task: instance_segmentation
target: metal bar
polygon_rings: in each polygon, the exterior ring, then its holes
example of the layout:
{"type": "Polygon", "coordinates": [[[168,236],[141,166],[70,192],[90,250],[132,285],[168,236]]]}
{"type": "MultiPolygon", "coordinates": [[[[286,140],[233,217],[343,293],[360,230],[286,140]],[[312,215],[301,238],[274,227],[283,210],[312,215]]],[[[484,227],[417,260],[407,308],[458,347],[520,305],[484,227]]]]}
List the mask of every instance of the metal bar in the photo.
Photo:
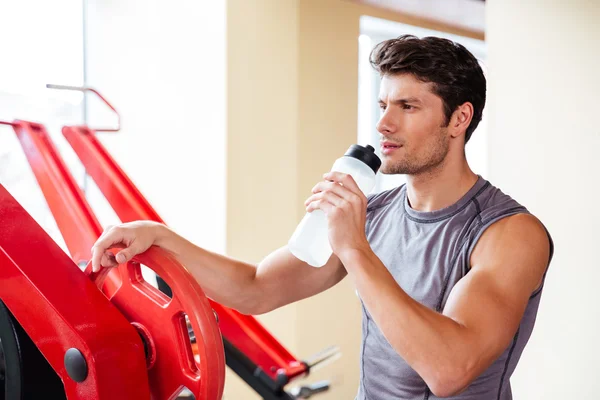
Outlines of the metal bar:
{"type": "MultiPolygon", "coordinates": [[[[158,214],[106,150],[99,141],[90,128],[78,126],[74,127],[68,126],[63,128],[63,134],[74,150],[90,175],[119,217],[124,222],[139,220],[149,220],[164,223],[158,214]]],[[[224,337],[256,364],[262,368],[269,377],[275,381],[279,380],[283,373],[289,380],[309,372],[306,364],[298,360],[252,316],[245,315],[211,300],[211,305],[218,315],[220,328],[224,337]]]]}
{"type": "Polygon", "coordinates": [[[125,318],[81,271],[8,192],[4,187],[0,185],[0,274],[0,298],[5,304],[62,380],[67,397],[74,400],[93,399],[103,400],[150,399],[150,393],[143,345],[136,331],[125,318]],[[70,377],[65,366],[65,353],[72,348],[78,349],[87,367],[87,375],[83,381],[78,383],[70,377]]]}
{"type": "Polygon", "coordinates": [[[227,365],[257,393],[265,400],[294,400],[294,397],[282,390],[274,387],[268,382],[258,379],[257,375],[264,373],[259,367],[250,360],[239,350],[228,341],[224,340],[224,347],[227,365]]]}
{"type": "Polygon", "coordinates": [[[315,371],[316,367],[321,367],[335,360],[341,356],[341,352],[338,346],[330,346],[305,360],[305,362],[308,366],[311,371],[315,371]]]}
{"type": "Polygon", "coordinates": [[[47,84],[46,87],[50,89],[66,90],[86,92],[91,92],[98,96],[117,116],[117,128],[94,128],[94,132],[118,132],[121,127],[121,118],[120,114],[112,104],[95,89],[85,86],[75,86],[63,85],[47,84]]]}
{"type": "Polygon", "coordinates": [[[73,260],[78,264],[85,264],[91,259],[91,248],[102,232],[102,228],[95,216],[85,197],[65,164],[43,125],[25,121],[16,121],[13,127],[50,209],[54,217],[73,260]]]}

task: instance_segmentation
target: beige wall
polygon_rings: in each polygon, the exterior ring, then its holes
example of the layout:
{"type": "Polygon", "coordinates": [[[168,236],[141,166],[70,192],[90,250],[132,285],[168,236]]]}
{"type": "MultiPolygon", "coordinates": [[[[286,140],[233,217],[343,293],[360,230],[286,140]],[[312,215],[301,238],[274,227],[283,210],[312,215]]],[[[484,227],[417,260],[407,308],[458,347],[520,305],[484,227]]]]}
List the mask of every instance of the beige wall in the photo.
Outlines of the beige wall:
{"type": "Polygon", "coordinates": [[[597,283],[600,278],[600,262],[596,251],[600,237],[600,191],[598,187],[600,168],[600,130],[598,122],[600,83],[600,4],[596,1],[490,0],[487,12],[487,33],[489,61],[489,154],[491,180],[523,203],[547,225],[556,242],[556,254],[548,274],[535,329],[512,380],[515,398],[532,400],[595,399],[600,391],[598,372],[600,321],[597,306],[600,302],[600,294],[597,283]]]}
{"type": "MultiPolygon", "coordinates": [[[[271,251],[285,243],[285,238],[294,227],[296,216],[296,153],[298,101],[297,5],[292,1],[269,1],[259,8],[247,0],[228,1],[227,12],[227,54],[228,60],[227,83],[227,207],[227,255],[257,263],[271,251]]],[[[290,305],[260,318],[277,338],[292,350],[296,350],[296,305],[290,305]]],[[[228,369],[224,399],[260,399],[246,384],[228,369]]]]}
{"type": "MultiPolygon", "coordinates": [[[[358,52],[359,19],[362,14],[480,38],[483,34],[453,29],[433,23],[388,12],[346,0],[229,0],[227,6],[228,79],[227,104],[227,253],[231,256],[257,262],[277,247],[285,245],[304,212],[302,205],[311,188],[357,138],[358,52]]],[[[339,345],[343,353],[342,359],[312,374],[308,381],[333,378],[334,386],[330,394],[319,396],[323,400],[352,399],[356,393],[359,379],[360,305],[350,281],[346,279],[338,286],[320,295],[259,317],[297,357],[307,357],[329,345],[339,345]]],[[[226,399],[258,399],[232,374],[227,374],[226,399]]]]}

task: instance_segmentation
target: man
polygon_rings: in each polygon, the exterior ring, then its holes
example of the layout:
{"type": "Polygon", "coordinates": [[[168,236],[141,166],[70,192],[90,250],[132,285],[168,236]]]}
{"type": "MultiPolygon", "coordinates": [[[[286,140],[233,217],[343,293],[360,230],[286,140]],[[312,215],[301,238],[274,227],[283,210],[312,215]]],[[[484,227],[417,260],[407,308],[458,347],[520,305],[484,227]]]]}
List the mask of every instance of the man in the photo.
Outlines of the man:
{"type": "Polygon", "coordinates": [[[245,313],[260,314],[322,292],[348,275],[355,284],[363,305],[363,339],[361,355],[361,380],[357,398],[373,400],[454,398],[459,399],[511,399],[510,377],[532,332],[544,279],[552,253],[552,243],[543,225],[519,204],[470,170],[465,155],[465,145],[480,121],[485,103],[486,80],[476,59],[463,46],[444,39],[404,36],[378,44],[370,59],[382,77],[379,103],[383,112],[377,127],[382,136],[383,174],[407,174],[407,185],[365,198],[351,177],[340,173],[327,173],[305,203],[308,212],[321,208],[328,217],[330,242],[334,253],[324,268],[313,268],[293,257],[286,247],[277,250],[256,266],[202,250],[163,225],[141,221],[108,229],[93,247],[93,268],[116,266],[153,245],[166,249],[189,269],[212,299],[245,313]],[[107,250],[117,244],[126,247],[114,257],[107,250]]]}

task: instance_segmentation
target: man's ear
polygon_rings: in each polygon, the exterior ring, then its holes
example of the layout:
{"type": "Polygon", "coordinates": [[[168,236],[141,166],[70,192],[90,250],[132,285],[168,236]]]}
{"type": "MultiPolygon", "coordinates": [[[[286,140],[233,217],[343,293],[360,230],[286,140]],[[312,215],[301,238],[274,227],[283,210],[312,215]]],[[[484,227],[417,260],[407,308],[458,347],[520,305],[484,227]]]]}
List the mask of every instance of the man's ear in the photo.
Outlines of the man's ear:
{"type": "Polygon", "coordinates": [[[474,111],[473,106],[470,102],[466,102],[458,106],[452,115],[449,126],[451,133],[453,138],[465,133],[472,120],[474,111]]]}

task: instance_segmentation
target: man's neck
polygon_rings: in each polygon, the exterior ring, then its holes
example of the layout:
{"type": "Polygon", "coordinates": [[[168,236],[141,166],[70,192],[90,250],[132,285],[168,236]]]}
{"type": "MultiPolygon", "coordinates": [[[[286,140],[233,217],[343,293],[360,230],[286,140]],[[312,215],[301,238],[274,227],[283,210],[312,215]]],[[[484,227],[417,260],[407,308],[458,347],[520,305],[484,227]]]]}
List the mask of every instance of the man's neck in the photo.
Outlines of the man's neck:
{"type": "Polygon", "coordinates": [[[452,205],[462,198],[474,185],[478,181],[478,176],[473,172],[465,161],[453,165],[445,164],[424,173],[417,175],[407,175],[407,194],[410,205],[414,210],[429,212],[439,210],[452,205]]]}

